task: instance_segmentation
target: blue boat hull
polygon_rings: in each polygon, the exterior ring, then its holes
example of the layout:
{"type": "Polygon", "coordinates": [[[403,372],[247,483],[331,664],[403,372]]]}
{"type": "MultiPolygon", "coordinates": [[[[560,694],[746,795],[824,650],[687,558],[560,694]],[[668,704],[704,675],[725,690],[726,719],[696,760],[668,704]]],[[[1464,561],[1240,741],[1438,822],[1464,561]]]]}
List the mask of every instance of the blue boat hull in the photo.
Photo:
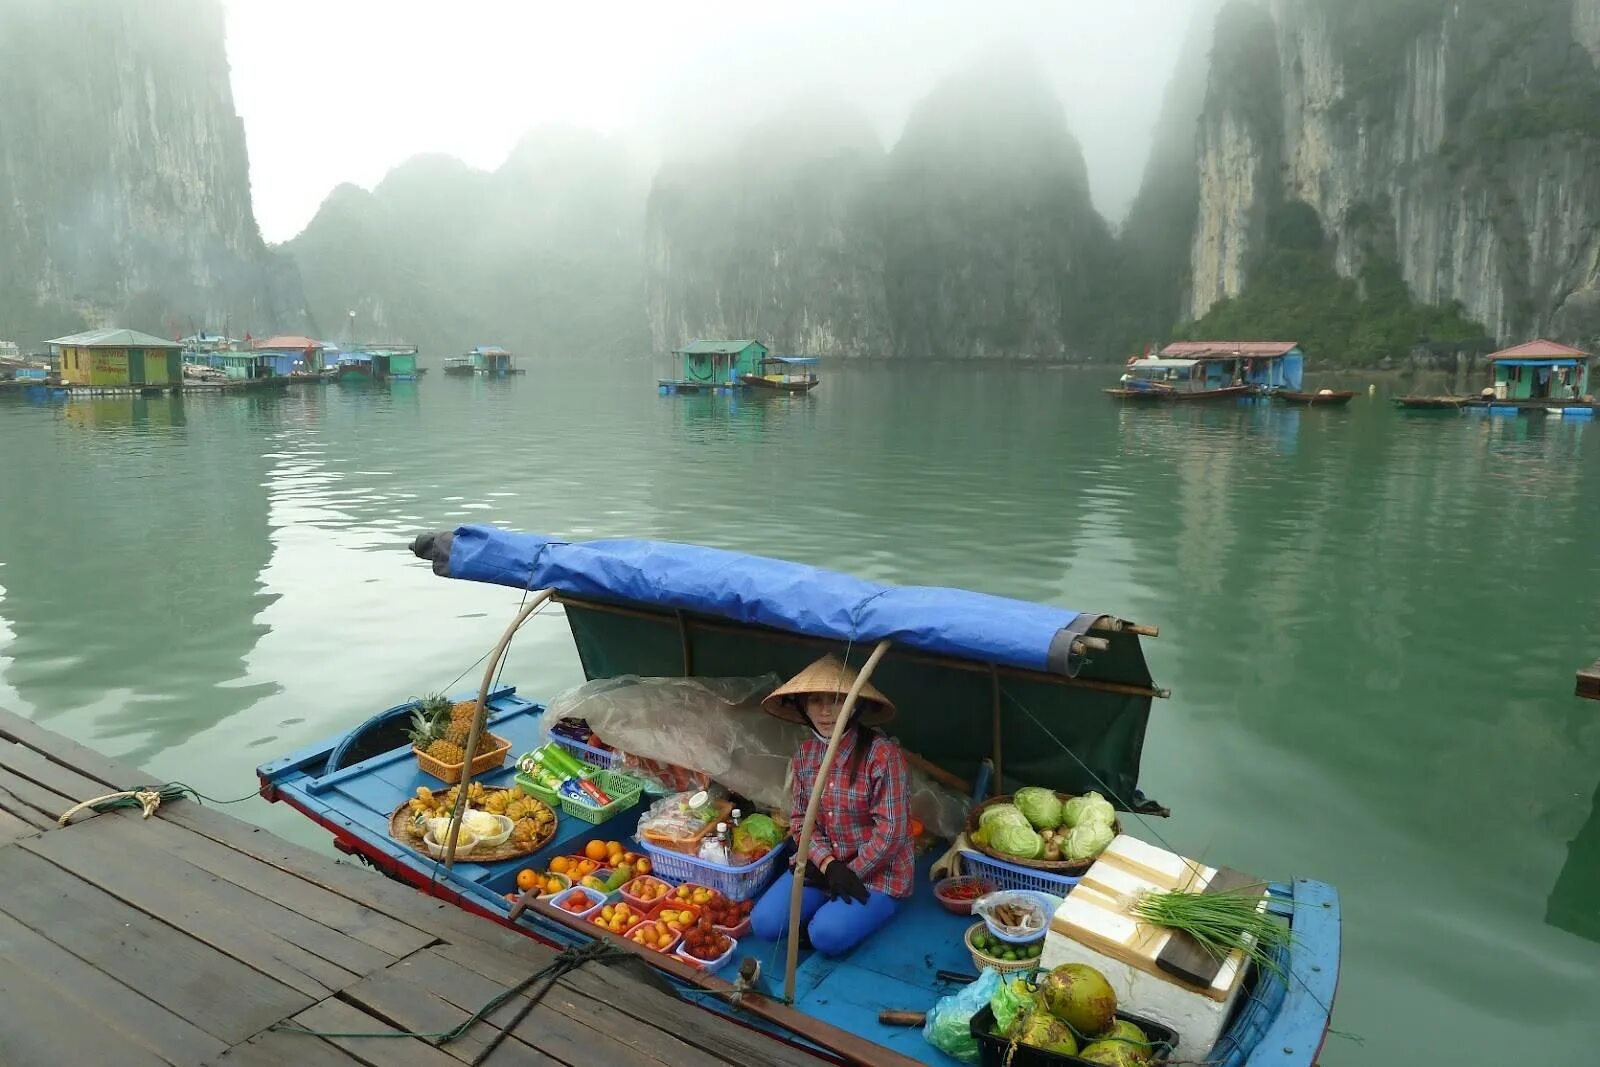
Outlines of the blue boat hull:
{"type": "MultiPolygon", "coordinates": [[[[552,856],[578,851],[585,840],[631,838],[637,817],[636,808],[596,827],[564,816],[552,843],[532,858],[489,864],[460,862],[450,870],[388,837],[389,814],[422,783],[438,788],[438,781],[419,772],[409,746],[394,741],[409,715],[410,704],[382,711],[355,730],[258,767],[262,796],[289,804],[331,832],[339,850],[362,857],[384,873],[520,932],[558,946],[591,940],[590,936],[530,910],[512,922],[505,894],[514,890],[516,871],[526,866],[543,867],[552,856]]],[[[931,856],[919,860],[918,892],[903,904],[890,925],[895,935],[872,937],[847,956],[833,960],[807,953],[797,973],[796,1010],[905,1056],[927,1063],[956,1064],[924,1042],[920,1030],[884,1026],[876,1020],[880,1010],[924,1010],[959,987],[936,980],[938,970],[971,973],[974,967],[960,937],[970,921],[943,912],[925,886],[931,856]]],[[[1339,903],[1334,889],[1319,882],[1299,880],[1271,886],[1274,910],[1290,921],[1296,938],[1286,965],[1288,983],[1258,982],[1206,1062],[1215,1067],[1312,1067],[1328,1027],[1339,972],[1339,903]]],[[[490,694],[489,729],[512,742],[512,755],[537,747],[542,708],[507,686],[490,694]]],[[[687,1000],[812,1049],[779,1026],[736,1010],[684,980],[667,976],[687,1000]]],[[[742,938],[737,954],[758,956],[764,967],[763,990],[774,995],[782,981],[782,945],[742,938]]],[[[481,778],[491,788],[512,786],[516,769],[510,763],[481,778]]]]}

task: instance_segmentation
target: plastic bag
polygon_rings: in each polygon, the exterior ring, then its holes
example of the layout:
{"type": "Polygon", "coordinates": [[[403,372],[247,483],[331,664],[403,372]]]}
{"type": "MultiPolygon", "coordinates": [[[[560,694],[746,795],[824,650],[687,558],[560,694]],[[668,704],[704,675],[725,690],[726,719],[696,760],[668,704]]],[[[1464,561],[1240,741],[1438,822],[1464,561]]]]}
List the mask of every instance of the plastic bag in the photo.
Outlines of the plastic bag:
{"type": "Polygon", "coordinates": [[[639,819],[636,830],[636,839],[660,847],[696,854],[706,834],[719,821],[727,818],[732,806],[727,800],[709,797],[705,803],[693,807],[689,802],[697,794],[679,793],[655,801],[639,819]]]}
{"type": "Polygon", "coordinates": [[[922,822],[926,830],[941,838],[952,840],[962,833],[971,801],[938,782],[913,766],[909,771],[909,803],[912,816],[922,822]]]}
{"type": "MultiPolygon", "coordinates": [[[[751,800],[759,808],[788,812],[790,804],[787,776],[790,759],[810,733],[806,727],[775,718],[761,710],[760,700],[778,684],[777,674],[750,678],[653,678],[628,675],[589,682],[555,697],[542,717],[541,730],[547,735],[559,719],[583,719],[601,740],[622,755],[624,768],[633,768],[635,760],[695,773],[751,800]]],[[[651,777],[670,787],[687,789],[704,783],[675,770],[651,777]]]]}
{"type": "Polygon", "coordinates": [[[956,993],[940,999],[927,1014],[923,1030],[924,1039],[934,1047],[964,1063],[977,1063],[980,1056],[977,1040],[970,1033],[970,1019],[989,1004],[1001,982],[999,973],[993,968],[985,968],[977,980],[956,993]]]}
{"type": "Polygon", "coordinates": [[[1051,916],[1039,899],[1041,894],[1021,891],[998,891],[979,898],[974,902],[973,913],[984,919],[991,929],[1007,937],[1032,939],[1044,935],[1051,916]]]}
{"type": "Polygon", "coordinates": [[[998,984],[989,1002],[995,1019],[995,1033],[1004,1035],[1009,1032],[1013,1023],[1019,1014],[1033,1010],[1036,1004],[1035,992],[1022,977],[1013,977],[998,984]]]}

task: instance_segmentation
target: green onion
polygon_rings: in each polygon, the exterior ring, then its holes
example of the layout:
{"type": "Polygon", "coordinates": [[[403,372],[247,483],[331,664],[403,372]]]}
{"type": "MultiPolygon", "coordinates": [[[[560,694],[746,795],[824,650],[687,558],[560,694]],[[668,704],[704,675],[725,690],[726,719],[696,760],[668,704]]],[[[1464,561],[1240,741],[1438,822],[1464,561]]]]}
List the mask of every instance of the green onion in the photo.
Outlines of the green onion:
{"type": "Polygon", "coordinates": [[[1143,893],[1134,903],[1132,914],[1142,921],[1188,934],[1218,961],[1225,961],[1233,952],[1239,952],[1265,970],[1282,977],[1278,953],[1292,944],[1292,937],[1288,927],[1265,912],[1261,887],[1250,887],[1250,891],[1233,891],[1208,894],[1179,891],[1143,893]]]}

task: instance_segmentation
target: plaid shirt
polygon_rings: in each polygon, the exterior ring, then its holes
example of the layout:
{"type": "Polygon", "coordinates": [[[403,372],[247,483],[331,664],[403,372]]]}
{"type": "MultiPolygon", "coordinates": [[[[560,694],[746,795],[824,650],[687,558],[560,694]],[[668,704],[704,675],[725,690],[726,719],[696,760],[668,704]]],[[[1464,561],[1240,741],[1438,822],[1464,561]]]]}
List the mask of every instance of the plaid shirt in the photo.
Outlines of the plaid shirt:
{"type": "MultiPolygon", "coordinates": [[[[874,735],[870,748],[854,765],[854,776],[846,778],[861,735],[851,728],[841,740],[831,769],[829,785],[820,804],[810,844],[810,859],[820,867],[829,857],[848,864],[868,888],[900,899],[912,893],[914,860],[909,826],[910,816],[907,766],[900,748],[886,736],[874,735]]],[[[814,736],[803,743],[792,762],[793,780],[792,830],[798,837],[827,742],[814,736]]]]}

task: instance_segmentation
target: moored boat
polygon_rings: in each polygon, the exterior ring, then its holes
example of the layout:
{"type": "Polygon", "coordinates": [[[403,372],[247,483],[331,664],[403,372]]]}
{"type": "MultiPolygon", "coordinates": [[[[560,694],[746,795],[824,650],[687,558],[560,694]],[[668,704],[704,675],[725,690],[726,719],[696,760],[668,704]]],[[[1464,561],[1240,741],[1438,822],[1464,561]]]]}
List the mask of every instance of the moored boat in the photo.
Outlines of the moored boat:
{"type": "Polygon", "coordinates": [[[1392,398],[1396,407],[1405,410],[1460,410],[1465,406],[1474,402],[1475,398],[1468,396],[1442,395],[1406,395],[1392,398]]]}
{"type": "Polygon", "coordinates": [[[447,376],[472,377],[475,373],[470,356],[457,356],[453,357],[446,357],[443,361],[443,373],[447,376]]]}
{"type": "Polygon", "coordinates": [[[1271,395],[1291,405],[1310,406],[1341,406],[1347,403],[1356,395],[1354,391],[1337,391],[1324,389],[1314,393],[1283,390],[1276,391],[1271,395]]]}
{"type": "Polygon", "coordinates": [[[1130,359],[1117,387],[1105,390],[1107,394],[1124,401],[1178,402],[1215,399],[1241,399],[1301,388],[1304,359],[1297,342],[1194,341],[1170,343],[1158,353],[1130,359]]]}
{"type": "MultiPolygon", "coordinates": [[[[1108,616],[954,590],[891,587],[808,566],[695,546],[631,540],[570,544],[481,525],[417,538],[412,550],[444,577],[506,585],[528,595],[485,668],[469,742],[485,729],[514,753],[551,745],[613,768],[605,778],[623,798],[634,765],[588,741],[569,741],[543,721],[547,707],[493,681],[516,627],[548,602],[560,603],[591,680],[704,676],[785,677],[823,651],[860,666],[858,687],[881,686],[901,708],[893,732],[913,765],[934,781],[977,799],[1038,780],[1075,795],[1095,789],[1114,801],[1125,827],[1119,842],[1159,834],[1145,818],[1165,812],[1139,789],[1140,753],[1153,699],[1166,695],[1151,680],[1139,639],[1154,632],[1108,616]]],[[[440,785],[421,769],[402,729],[416,705],[410,701],[381,712],[353,730],[258,768],[264,797],[289,804],[331,832],[339,849],[362,857],[392,876],[531,936],[564,946],[604,939],[649,961],[692,1005],[732,1015],[758,1029],[791,1034],[833,1061],[955,1063],[912,1030],[884,1022],[880,1012],[928,1008],[954,990],[939,973],[974,971],[970,917],[951,916],[926,885],[933,869],[950,866],[1006,884],[1070,895],[1077,880],[1042,866],[1008,864],[968,844],[959,818],[942,827],[940,803],[911,812],[955,841],[949,852],[924,851],[915,859],[916,885],[878,934],[831,958],[796,946],[792,920],[784,974],[744,973],[733,986],[685,958],[645,949],[516,886],[524,868],[548,870],[555,857],[604,853],[639,827],[638,806],[581,815],[564,800],[553,833],[528,857],[477,862],[469,851],[449,866],[391,830],[418,787],[440,785]]],[[[1216,1040],[1181,1049],[1181,1059],[1247,1067],[1314,1065],[1330,1021],[1339,963],[1339,898],[1329,885],[1300,879],[1269,883],[1266,905],[1294,934],[1268,971],[1238,964],[1224,983],[1239,1000],[1216,1040]]],[[[640,836],[660,878],[673,883],[675,863],[735,899],[752,899],[781,866],[781,847],[761,871],[656,851],[640,836]]],[[[728,955],[747,964],[780,960],[781,943],[740,932],[728,955]]],[[[473,778],[489,789],[519,787],[519,767],[491,763],[473,778]]],[[[655,758],[643,737],[635,736],[627,759],[655,758]]],[[[676,734],[688,721],[669,713],[658,725],[676,734]]],[[[802,849],[808,826],[789,824],[802,849]]]]}
{"type": "Polygon", "coordinates": [[[805,369],[796,374],[795,368],[813,368],[820,362],[817,357],[799,356],[765,356],[759,360],[756,373],[741,374],[739,381],[745,387],[782,393],[805,393],[820,384],[816,372],[805,369]]]}

